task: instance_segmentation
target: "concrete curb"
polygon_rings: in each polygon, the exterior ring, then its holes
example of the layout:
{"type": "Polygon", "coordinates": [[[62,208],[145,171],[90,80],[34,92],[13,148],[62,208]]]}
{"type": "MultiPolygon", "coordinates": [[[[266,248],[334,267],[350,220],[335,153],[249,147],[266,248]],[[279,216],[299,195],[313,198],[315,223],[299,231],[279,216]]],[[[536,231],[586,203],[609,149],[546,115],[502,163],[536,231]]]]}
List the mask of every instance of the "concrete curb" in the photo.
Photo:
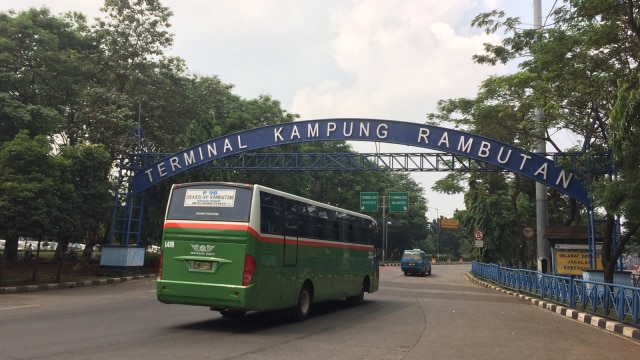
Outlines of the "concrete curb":
{"type": "Polygon", "coordinates": [[[640,340],[640,328],[637,327],[583,312],[577,310],[529,296],[517,293],[511,290],[504,289],[493,284],[488,283],[477,278],[470,273],[465,273],[465,277],[469,280],[477,283],[485,287],[493,289],[519,298],[530,302],[539,307],[565,317],[606,330],[631,339],[640,340]]]}
{"type": "Polygon", "coordinates": [[[30,292],[46,290],[51,290],[72,288],[81,287],[97,286],[115,284],[133,280],[148,278],[152,278],[156,276],[155,274],[145,274],[147,275],[126,276],[128,277],[98,279],[73,282],[67,282],[47,284],[31,285],[26,285],[10,287],[0,287],[0,295],[5,294],[30,292]]]}

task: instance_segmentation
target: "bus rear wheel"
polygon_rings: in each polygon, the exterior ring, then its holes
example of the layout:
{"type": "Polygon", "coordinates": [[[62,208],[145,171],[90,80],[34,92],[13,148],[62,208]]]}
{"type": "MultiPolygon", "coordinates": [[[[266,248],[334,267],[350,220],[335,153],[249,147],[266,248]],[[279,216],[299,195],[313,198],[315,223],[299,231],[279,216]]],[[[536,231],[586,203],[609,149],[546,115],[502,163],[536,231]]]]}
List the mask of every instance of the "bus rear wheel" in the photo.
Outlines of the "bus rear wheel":
{"type": "Polygon", "coordinates": [[[364,284],[361,288],[360,293],[356,295],[347,297],[346,296],[346,300],[349,304],[356,305],[362,304],[364,301],[364,284]]]}
{"type": "Polygon", "coordinates": [[[301,321],[307,318],[310,312],[311,305],[312,301],[312,294],[309,286],[305,284],[302,288],[299,295],[298,300],[296,307],[291,310],[291,318],[295,321],[301,321]]]}

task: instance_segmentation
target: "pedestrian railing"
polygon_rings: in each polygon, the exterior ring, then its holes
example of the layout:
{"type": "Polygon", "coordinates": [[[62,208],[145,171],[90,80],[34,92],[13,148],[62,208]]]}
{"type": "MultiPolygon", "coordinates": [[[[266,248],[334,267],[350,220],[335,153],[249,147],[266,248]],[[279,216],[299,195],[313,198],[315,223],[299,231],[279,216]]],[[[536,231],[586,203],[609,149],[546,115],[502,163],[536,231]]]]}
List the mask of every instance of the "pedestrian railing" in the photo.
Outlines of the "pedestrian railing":
{"type": "Polygon", "coordinates": [[[602,282],[585,280],[581,277],[551,275],[531,270],[503,267],[496,264],[488,264],[472,262],[472,275],[484,280],[492,282],[501,287],[510,289],[520,293],[526,293],[539,298],[597,315],[636,325],[640,324],[640,290],[637,286],[637,277],[632,275],[633,286],[622,284],[611,284],[602,282]]]}

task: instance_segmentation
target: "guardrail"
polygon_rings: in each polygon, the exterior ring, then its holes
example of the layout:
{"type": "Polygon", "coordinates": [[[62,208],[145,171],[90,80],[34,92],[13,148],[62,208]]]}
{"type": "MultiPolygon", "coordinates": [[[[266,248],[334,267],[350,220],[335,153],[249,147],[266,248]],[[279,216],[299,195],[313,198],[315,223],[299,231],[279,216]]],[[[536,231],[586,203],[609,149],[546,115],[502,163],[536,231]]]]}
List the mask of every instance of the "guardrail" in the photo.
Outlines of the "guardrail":
{"type": "Polygon", "coordinates": [[[594,314],[637,326],[640,322],[640,290],[637,286],[638,276],[634,274],[633,279],[634,286],[630,286],[592,281],[588,281],[578,277],[560,276],[541,273],[537,271],[504,267],[494,264],[487,264],[472,262],[472,270],[473,276],[492,282],[501,287],[528,294],[559,304],[594,314]]]}

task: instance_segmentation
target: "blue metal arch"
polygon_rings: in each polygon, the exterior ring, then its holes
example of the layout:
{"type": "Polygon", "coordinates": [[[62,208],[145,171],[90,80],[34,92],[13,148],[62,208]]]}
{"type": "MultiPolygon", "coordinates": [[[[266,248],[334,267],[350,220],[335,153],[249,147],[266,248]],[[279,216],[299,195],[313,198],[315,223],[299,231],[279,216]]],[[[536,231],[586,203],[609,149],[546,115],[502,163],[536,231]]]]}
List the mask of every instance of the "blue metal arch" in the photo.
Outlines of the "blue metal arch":
{"type": "Polygon", "coordinates": [[[214,160],[249,151],[281,145],[315,141],[368,141],[392,143],[436,150],[463,156],[501,168],[532,179],[571,197],[585,204],[591,204],[582,178],[575,172],[561,167],[552,160],[545,157],[490,138],[450,129],[434,126],[391,120],[354,118],[337,118],[301,121],[267,126],[243,131],[209,140],[169,156],[149,166],[139,169],[134,175],[132,192],[136,194],[155,184],[184,171],[200,166],[214,160]]]}

